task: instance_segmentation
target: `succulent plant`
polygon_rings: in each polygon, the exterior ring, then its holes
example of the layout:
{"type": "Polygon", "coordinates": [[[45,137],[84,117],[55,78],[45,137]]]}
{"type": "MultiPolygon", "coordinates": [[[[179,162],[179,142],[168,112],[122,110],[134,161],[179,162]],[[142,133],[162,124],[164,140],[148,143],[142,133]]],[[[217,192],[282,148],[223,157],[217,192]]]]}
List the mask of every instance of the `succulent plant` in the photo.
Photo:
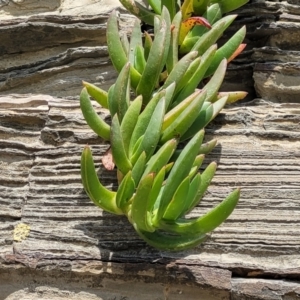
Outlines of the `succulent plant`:
{"type": "Polygon", "coordinates": [[[227,58],[232,58],[240,51],[245,30],[241,30],[219,49],[215,43],[236,16],[221,17],[222,13],[226,13],[246,1],[184,1],[183,5],[176,1],[148,1],[153,12],[135,2],[122,0],[122,4],[137,16],[153,25],[154,29],[154,38],[148,33],[142,34],[139,20],[135,22],[130,41],[126,35],[120,37],[116,12],[112,11],[107,24],[107,44],[111,60],[119,75],[116,81],[107,92],[92,84],[85,82],[80,97],[80,103],[83,114],[88,124],[97,135],[110,142],[112,157],[118,171],[119,186],[116,192],[111,191],[102,185],[97,175],[90,148],[86,146],[82,153],[81,164],[81,172],[83,185],[91,200],[99,207],[109,212],[120,215],[126,215],[138,234],[149,244],[160,249],[176,251],[193,247],[202,242],[207,234],[225,221],[238,203],[240,190],[236,189],[217,206],[199,218],[187,218],[186,216],[200,201],[207,189],[216,171],[216,162],[211,163],[200,175],[199,169],[204,159],[204,155],[210,152],[216,144],[215,140],[202,145],[205,125],[212,121],[225,105],[243,98],[246,92],[219,92],[227,67],[227,58]],[[95,111],[90,100],[90,96],[111,114],[111,124],[106,123],[95,111]],[[199,90],[198,84],[208,77],[207,83],[199,90]],[[204,17],[189,16],[194,12],[203,13],[204,17]],[[195,24],[187,30],[182,29],[188,23],[195,24]],[[177,146],[180,142],[186,143],[182,149],[177,146]],[[202,27],[193,26],[200,23],[202,27]]]}
{"type": "MultiPolygon", "coordinates": [[[[180,55],[193,51],[197,51],[200,56],[208,49],[210,45],[214,44],[234,20],[238,15],[232,15],[222,16],[246,4],[250,0],[184,0],[182,6],[180,1],[156,0],[148,1],[150,8],[149,10],[136,1],[130,0],[120,0],[123,6],[144,22],[151,25],[155,25],[156,16],[163,16],[163,7],[166,7],[169,11],[173,26],[172,33],[173,41],[179,43],[178,51],[180,55]]],[[[222,59],[225,58],[229,61],[239,54],[244,49],[245,45],[241,44],[244,38],[246,30],[243,26],[239,31],[224,44],[215,54],[214,60],[207,75],[212,74],[222,59]]]]}
{"type": "Polygon", "coordinates": [[[239,199],[240,189],[235,190],[217,206],[201,217],[186,219],[185,216],[198,204],[213,178],[216,168],[216,163],[212,163],[200,174],[198,170],[205,156],[197,153],[201,152],[201,145],[204,134],[203,130],[195,135],[186,145],[175,161],[171,160],[178,142],[175,138],[168,141],[148,160],[145,151],[142,152],[133,167],[125,166],[129,169],[119,185],[117,192],[113,192],[104,187],[99,180],[95,168],[90,147],[85,147],[81,160],[81,170],[83,186],[92,201],[101,208],[111,213],[120,215],[125,214],[139,235],[151,245],[159,249],[177,251],[186,249],[195,246],[204,240],[206,234],[224,222],[234,209],[239,199]]]}

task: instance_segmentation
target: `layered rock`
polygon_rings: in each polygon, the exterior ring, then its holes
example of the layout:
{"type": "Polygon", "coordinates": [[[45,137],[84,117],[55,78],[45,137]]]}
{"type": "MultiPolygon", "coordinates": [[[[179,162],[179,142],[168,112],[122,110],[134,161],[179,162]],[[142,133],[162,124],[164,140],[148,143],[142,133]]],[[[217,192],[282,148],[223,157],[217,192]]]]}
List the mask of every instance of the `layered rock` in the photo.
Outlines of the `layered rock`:
{"type": "MultiPolygon", "coordinates": [[[[214,151],[208,155],[204,165],[214,160],[218,162],[217,172],[207,194],[193,213],[194,217],[202,214],[219,202],[236,187],[242,187],[242,195],[238,207],[224,224],[209,235],[207,241],[195,249],[179,253],[173,253],[154,250],[139,238],[126,218],[104,212],[92,203],[82,188],[79,163],[82,150],[87,143],[91,146],[100,178],[110,189],[116,189],[116,175],[114,171],[103,171],[101,159],[108,146],[91,131],[84,121],[78,102],[41,95],[29,96],[12,95],[0,97],[0,155],[1,159],[0,198],[0,299],[63,299],[67,296],[72,299],[137,299],[179,299],[199,299],[199,292],[203,299],[276,299],[278,294],[296,299],[300,288],[299,283],[288,281],[300,278],[300,262],[299,258],[300,232],[299,195],[300,169],[298,162],[300,155],[299,104],[275,104],[268,102],[255,102],[243,107],[227,109],[207,128],[206,139],[217,138],[218,144],[214,151]]],[[[94,102],[96,110],[104,116],[102,109],[94,102]]]]}
{"type": "MultiPolygon", "coordinates": [[[[104,88],[108,88],[116,78],[116,74],[109,60],[106,45],[106,23],[108,12],[120,6],[118,1],[80,1],[80,6],[73,1],[19,1],[4,1],[0,13],[0,38],[1,42],[0,49],[0,94],[21,93],[42,93],[62,97],[78,97],[81,87],[81,81],[85,80],[100,85],[104,88]]],[[[132,24],[132,17],[123,13],[120,24],[125,28],[132,24]]]]}
{"type": "MultiPolygon", "coordinates": [[[[199,215],[215,205],[237,186],[242,187],[242,196],[239,205],[228,221],[211,234],[206,242],[197,248],[183,253],[170,253],[157,251],[145,244],[136,234],[126,219],[103,212],[92,204],[82,188],[79,163],[81,152],[85,144],[91,145],[100,176],[105,184],[112,189],[116,188],[115,173],[102,171],[101,158],[108,146],[88,128],[82,116],[77,99],[83,79],[106,88],[117,78],[107,55],[105,32],[106,22],[109,11],[118,6],[118,1],[71,1],[0,0],[0,246],[0,299],[129,299],[200,299],[210,300],[229,299],[298,299],[300,288],[299,234],[300,230],[299,197],[300,170],[298,162],[300,154],[299,115],[300,108],[298,104],[300,79],[299,70],[299,25],[300,5],[298,1],[252,1],[240,10],[238,19],[223,38],[228,37],[243,25],[247,25],[247,50],[229,65],[229,71],[223,89],[230,90],[249,90],[249,99],[259,96],[265,100],[257,100],[224,110],[206,131],[206,139],[217,138],[220,143],[208,157],[204,165],[213,160],[218,162],[218,170],[210,189],[194,213],[199,215]]],[[[121,28],[129,33],[133,18],[120,9],[121,28]]],[[[98,113],[105,117],[105,112],[94,103],[98,113]]]]}
{"type": "Polygon", "coordinates": [[[239,13],[241,22],[247,24],[247,32],[248,44],[250,48],[248,59],[252,67],[255,92],[258,97],[275,102],[299,102],[300,84],[300,68],[299,64],[300,54],[300,6],[299,1],[252,1],[241,9],[239,13]]]}
{"type": "MultiPolygon", "coordinates": [[[[108,12],[119,6],[118,1],[81,1],[79,6],[70,0],[66,1],[6,1],[1,1],[0,19],[1,17],[0,32],[1,43],[0,50],[0,94],[19,93],[43,93],[61,97],[78,97],[81,87],[81,79],[100,85],[106,89],[115,81],[116,74],[110,63],[105,43],[105,26],[108,12]]],[[[222,90],[245,90],[249,92],[248,101],[257,96],[275,102],[298,102],[300,77],[299,72],[299,28],[300,12],[299,3],[294,2],[253,0],[236,12],[239,17],[230,28],[224,33],[224,39],[228,39],[243,25],[247,25],[246,50],[234,62],[230,63],[222,90]]],[[[133,18],[121,9],[120,27],[129,32],[133,22],[133,18]]]]}

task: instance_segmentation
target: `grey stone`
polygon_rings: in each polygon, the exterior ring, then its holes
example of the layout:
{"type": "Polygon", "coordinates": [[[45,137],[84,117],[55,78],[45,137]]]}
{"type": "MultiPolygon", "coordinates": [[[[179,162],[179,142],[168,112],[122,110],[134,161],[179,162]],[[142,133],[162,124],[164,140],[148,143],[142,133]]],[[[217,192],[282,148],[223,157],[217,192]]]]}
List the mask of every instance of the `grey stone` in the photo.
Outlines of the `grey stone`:
{"type": "MultiPolygon", "coordinates": [[[[82,188],[79,162],[83,147],[88,143],[92,148],[95,162],[102,180],[111,190],[116,188],[116,173],[102,170],[101,158],[109,146],[90,130],[82,116],[78,100],[82,79],[108,88],[116,77],[107,53],[105,33],[106,21],[110,10],[117,8],[120,12],[120,27],[125,32],[130,32],[134,19],[119,7],[118,1],[67,0],[55,1],[1,1],[0,4],[0,184],[0,299],[106,299],[144,299],[202,299],[206,300],[231,299],[299,299],[300,260],[299,256],[300,234],[299,194],[300,170],[298,162],[300,157],[299,54],[298,39],[300,7],[299,1],[252,1],[238,11],[240,17],[225,33],[223,41],[243,25],[247,25],[247,50],[231,63],[223,86],[223,90],[248,90],[250,101],[226,108],[206,129],[206,141],[217,137],[218,145],[207,157],[203,165],[215,160],[218,164],[217,173],[207,193],[192,215],[199,215],[216,205],[235,187],[242,187],[242,196],[237,208],[227,221],[210,235],[207,241],[195,249],[179,253],[158,251],[145,244],[136,234],[126,219],[103,212],[92,204],[82,188]],[[26,234],[16,237],[13,232],[26,223],[26,234]],[[253,100],[256,94],[263,98],[253,100]]],[[[92,103],[101,117],[107,116],[107,111],[92,103]]]]}

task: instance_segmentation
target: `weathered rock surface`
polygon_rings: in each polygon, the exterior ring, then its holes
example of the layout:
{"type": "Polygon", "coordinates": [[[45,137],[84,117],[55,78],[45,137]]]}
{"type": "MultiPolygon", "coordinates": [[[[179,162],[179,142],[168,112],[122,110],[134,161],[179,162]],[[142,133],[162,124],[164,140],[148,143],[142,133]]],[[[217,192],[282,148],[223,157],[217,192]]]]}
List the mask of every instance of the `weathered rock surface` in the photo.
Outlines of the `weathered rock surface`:
{"type": "MultiPolygon", "coordinates": [[[[42,93],[60,97],[78,97],[81,89],[81,81],[85,80],[100,85],[104,88],[108,88],[113,82],[116,76],[108,56],[106,45],[106,22],[109,11],[120,6],[118,1],[80,1],[80,5],[75,1],[23,1],[19,3],[15,1],[4,1],[0,10],[0,94],[21,93],[42,93]]],[[[119,22],[124,28],[131,26],[133,17],[123,12],[119,22]]]]}
{"type": "MultiPolygon", "coordinates": [[[[300,169],[298,162],[300,154],[299,111],[299,25],[300,1],[253,1],[238,11],[240,16],[224,37],[228,37],[244,24],[248,25],[247,50],[231,64],[223,90],[249,90],[251,100],[257,94],[264,98],[226,109],[207,130],[206,139],[217,138],[220,143],[207,158],[207,163],[215,159],[219,166],[214,182],[194,214],[201,214],[220,201],[234,188],[240,186],[242,190],[241,201],[229,220],[209,236],[208,240],[196,249],[182,253],[157,252],[140,240],[125,218],[113,216],[98,209],[90,202],[81,185],[79,164],[80,154],[85,144],[91,144],[101,179],[112,189],[116,188],[115,173],[102,171],[101,158],[108,146],[88,128],[82,116],[77,98],[81,88],[82,79],[107,88],[116,77],[107,54],[105,32],[108,11],[118,6],[118,1],[98,0],[71,1],[0,0],[0,232],[0,299],[128,299],[132,300],[175,299],[246,299],[299,299],[300,291],[300,237],[299,191],[300,169]]],[[[123,30],[129,32],[133,19],[121,10],[120,23],[123,30]]],[[[99,113],[104,117],[104,112],[98,107],[99,113]]]]}
{"type": "MultiPolygon", "coordinates": [[[[117,76],[110,62],[105,44],[105,27],[108,12],[115,8],[119,7],[119,2],[106,0],[98,1],[85,0],[78,3],[70,0],[58,1],[5,1],[0,2],[0,41],[0,94],[21,93],[43,93],[61,97],[78,97],[81,87],[80,81],[84,80],[95,83],[107,89],[117,76]]],[[[299,63],[299,32],[300,8],[299,3],[282,1],[267,1],[253,0],[236,12],[240,16],[225,33],[224,38],[228,39],[243,25],[247,26],[246,50],[234,62],[230,63],[223,90],[245,90],[249,92],[248,100],[252,99],[257,95],[265,99],[276,102],[298,102],[300,78],[299,63]]],[[[133,18],[122,9],[120,26],[129,33],[133,18]]]]}
{"type": "MultiPolygon", "coordinates": [[[[215,159],[218,163],[218,171],[208,192],[194,214],[201,214],[219,202],[235,187],[242,187],[242,195],[239,205],[227,222],[212,233],[207,241],[197,248],[183,253],[172,253],[157,251],[146,245],[136,234],[126,219],[103,212],[91,203],[82,188],[79,167],[80,154],[85,144],[91,144],[101,179],[111,188],[115,188],[115,172],[102,172],[101,157],[107,148],[91,131],[85,123],[77,100],[66,100],[40,95],[29,96],[12,95],[0,97],[0,143],[1,163],[0,190],[0,216],[1,220],[0,241],[0,299],[37,299],[42,296],[52,299],[67,297],[74,299],[126,299],[199,299],[200,291],[202,299],[285,299],[298,299],[300,286],[295,280],[300,279],[300,226],[299,197],[300,168],[298,162],[300,155],[300,131],[298,127],[300,108],[298,104],[276,104],[257,100],[245,106],[226,109],[207,130],[206,139],[216,137],[220,143],[207,158],[207,163],[215,159]],[[15,235],[18,224],[28,224],[29,235],[15,235]],[[169,293],[169,298],[163,297],[169,293]]],[[[104,112],[98,107],[99,114],[104,112]]]]}
{"type": "Polygon", "coordinates": [[[270,1],[252,0],[238,11],[238,19],[230,28],[225,36],[227,38],[231,36],[235,31],[243,25],[247,26],[247,34],[245,42],[247,43],[246,51],[230,64],[225,89],[246,90],[250,92],[250,98],[256,95],[272,102],[299,102],[300,70],[299,64],[300,52],[299,36],[300,34],[300,6],[299,1],[270,1]]]}
{"type": "Polygon", "coordinates": [[[0,7],[1,8],[0,15],[0,19],[8,19],[17,18],[21,16],[30,16],[38,14],[40,15],[49,14],[57,14],[74,16],[83,15],[95,15],[95,13],[104,13],[109,11],[114,8],[119,7],[119,0],[83,0],[79,2],[72,0],[54,0],[50,1],[46,0],[41,0],[37,1],[33,0],[0,0],[0,7]]]}

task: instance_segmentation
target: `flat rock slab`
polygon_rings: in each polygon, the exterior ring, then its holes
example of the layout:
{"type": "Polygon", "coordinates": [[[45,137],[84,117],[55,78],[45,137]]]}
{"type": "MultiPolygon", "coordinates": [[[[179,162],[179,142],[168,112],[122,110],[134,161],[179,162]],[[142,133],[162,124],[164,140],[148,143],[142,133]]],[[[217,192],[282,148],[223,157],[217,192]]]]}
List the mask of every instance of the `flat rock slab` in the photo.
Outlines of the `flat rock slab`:
{"type": "MultiPolygon", "coordinates": [[[[152,299],[198,299],[201,292],[201,299],[298,299],[300,287],[296,280],[300,279],[300,212],[299,195],[300,167],[298,163],[300,155],[299,104],[278,104],[257,100],[242,106],[234,106],[224,110],[206,131],[206,139],[218,138],[218,146],[206,157],[205,165],[214,160],[218,162],[218,170],[211,186],[200,204],[192,214],[199,215],[215,205],[237,186],[242,188],[240,203],[227,222],[210,234],[206,242],[189,251],[175,253],[158,251],[147,245],[137,236],[126,218],[112,215],[104,212],[93,205],[82,188],[79,161],[84,144],[91,145],[100,176],[105,184],[112,189],[116,188],[115,172],[104,171],[100,160],[108,146],[89,129],[82,116],[78,101],[62,99],[43,95],[10,95],[0,97],[0,272],[0,299],[38,299],[43,297],[51,299],[152,299]]],[[[105,112],[94,102],[98,112],[105,118],[105,112]]]]}
{"type": "Polygon", "coordinates": [[[54,0],[50,1],[46,0],[41,0],[37,1],[31,0],[0,0],[0,19],[13,19],[17,18],[21,16],[31,16],[39,14],[64,15],[76,16],[81,15],[93,15],[98,12],[104,13],[120,6],[119,0],[82,0],[79,2],[72,0],[54,0]]]}
{"type": "Polygon", "coordinates": [[[109,59],[106,44],[106,24],[109,13],[114,9],[122,11],[120,18],[120,27],[127,32],[130,32],[134,18],[120,7],[119,1],[101,1],[87,0],[78,2],[69,0],[55,1],[20,1],[9,1],[0,2],[0,94],[23,93],[47,94],[58,97],[78,97],[81,87],[82,80],[95,83],[105,89],[114,83],[117,75],[109,59]],[[34,4],[39,7],[34,8],[34,4]]]}

